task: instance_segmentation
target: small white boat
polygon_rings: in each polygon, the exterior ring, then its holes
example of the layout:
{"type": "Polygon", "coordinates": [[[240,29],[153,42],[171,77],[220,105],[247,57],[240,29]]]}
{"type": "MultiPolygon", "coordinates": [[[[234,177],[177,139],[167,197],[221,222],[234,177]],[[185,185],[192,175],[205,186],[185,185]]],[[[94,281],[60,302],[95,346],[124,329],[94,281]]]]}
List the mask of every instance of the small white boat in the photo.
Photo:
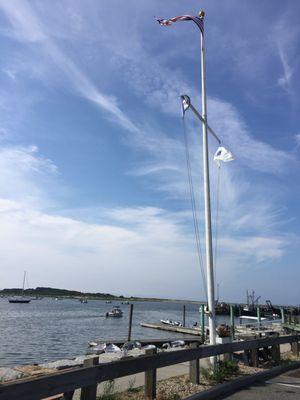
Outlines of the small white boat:
{"type": "Polygon", "coordinates": [[[89,344],[90,348],[88,352],[88,354],[94,354],[99,355],[105,352],[106,347],[106,343],[98,343],[92,342],[93,345],[89,344]]]}
{"type": "Polygon", "coordinates": [[[117,346],[113,344],[107,344],[104,350],[105,353],[113,353],[121,351],[121,349],[117,346]]]}
{"type": "Polygon", "coordinates": [[[182,340],[177,340],[172,342],[171,343],[171,347],[175,348],[176,347],[181,347],[185,345],[185,342],[182,340]]]}
{"type": "Polygon", "coordinates": [[[156,349],[157,347],[156,346],[152,344],[150,344],[143,346],[142,349],[143,350],[156,349]]]}
{"type": "Polygon", "coordinates": [[[114,306],[116,307],[113,307],[112,311],[106,313],[106,317],[109,317],[118,318],[123,316],[123,312],[119,306],[114,306]]]}
{"type": "Polygon", "coordinates": [[[111,302],[112,301],[108,300],[107,299],[106,304],[110,304],[111,302]]]}
{"type": "Polygon", "coordinates": [[[181,327],[182,327],[182,324],[180,322],[167,319],[166,320],[162,319],[160,320],[161,322],[162,323],[166,325],[181,327]]]}
{"type": "MultiPolygon", "coordinates": [[[[242,315],[238,318],[243,319],[254,320],[258,320],[258,317],[252,316],[246,316],[242,315]]],[[[268,318],[262,317],[259,319],[262,321],[267,319],[268,318]]]]}

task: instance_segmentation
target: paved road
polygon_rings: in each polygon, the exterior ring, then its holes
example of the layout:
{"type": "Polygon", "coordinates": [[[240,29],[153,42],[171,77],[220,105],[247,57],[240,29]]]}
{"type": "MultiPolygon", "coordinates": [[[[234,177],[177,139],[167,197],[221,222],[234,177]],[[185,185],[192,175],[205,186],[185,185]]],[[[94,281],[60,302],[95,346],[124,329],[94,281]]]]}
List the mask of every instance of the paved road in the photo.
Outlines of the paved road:
{"type": "Polygon", "coordinates": [[[232,395],[223,398],[233,400],[289,400],[300,399],[300,368],[286,373],[269,380],[247,388],[240,391],[232,395]]]}

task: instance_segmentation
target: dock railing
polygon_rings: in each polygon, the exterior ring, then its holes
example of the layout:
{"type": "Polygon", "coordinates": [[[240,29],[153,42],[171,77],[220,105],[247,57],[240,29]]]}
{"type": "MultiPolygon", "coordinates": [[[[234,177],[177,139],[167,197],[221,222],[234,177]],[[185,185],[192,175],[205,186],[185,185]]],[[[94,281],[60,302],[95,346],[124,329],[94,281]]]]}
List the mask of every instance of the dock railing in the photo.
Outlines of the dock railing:
{"type": "Polygon", "coordinates": [[[188,349],[156,353],[155,349],[149,351],[140,357],[128,358],[108,363],[98,364],[98,357],[87,359],[83,367],[75,368],[40,377],[21,379],[10,383],[0,384],[0,400],[39,400],[58,395],[63,393],[63,399],[68,400],[73,398],[74,390],[81,389],[81,400],[95,400],[97,389],[99,383],[134,374],[145,372],[145,399],[153,399],[156,395],[156,372],[159,368],[190,361],[190,378],[192,382],[198,383],[200,378],[199,360],[207,357],[243,352],[245,361],[251,365],[257,366],[259,361],[258,350],[262,349],[263,354],[270,354],[275,363],[280,361],[280,345],[290,343],[293,352],[299,355],[299,347],[300,335],[288,335],[284,336],[265,338],[214,345],[200,345],[196,342],[188,349]]]}

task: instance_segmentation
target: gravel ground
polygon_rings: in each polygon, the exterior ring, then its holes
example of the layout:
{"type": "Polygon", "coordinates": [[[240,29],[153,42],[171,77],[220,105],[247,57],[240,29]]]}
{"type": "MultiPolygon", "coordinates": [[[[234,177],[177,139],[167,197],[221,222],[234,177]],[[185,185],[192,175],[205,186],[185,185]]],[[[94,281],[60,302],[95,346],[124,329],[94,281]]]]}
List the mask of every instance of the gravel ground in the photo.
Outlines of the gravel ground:
{"type": "MultiPolygon", "coordinates": [[[[216,384],[203,379],[202,377],[201,384],[197,385],[190,382],[188,374],[182,376],[176,377],[163,380],[157,383],[157,400],[178,400],[186,398],[187,396],[209,389],[216,384]]],[[[144,400],[144,390],[143,386],[138,388],[133,388],[121,393],[115,393],[112,395],[113,391],[98,398],[104,400],[112,400],[113,398],[116,400],[144,400]]],[[[245,366],[239,362],[239,372],[230,378],[226,379],[226,381],[232,380],[239,376],[256,373],[262,370],[262,368],[254,368],[245,366]]],[[[119,388],[115,388],[116,391],[119,388]]]]}
{"type": "MultiPolygon", "coordinates": [[[[191,383],[188,375],[179,376],[160,381],[157,384],[157,400],[178,400],[185,399],[187,396],[207,390],[217,384],[212,382],[208,381],[200,374],[201,378],[201,383],[198,385],[191,383]]],[[[125,392],[117,393],[118,388],[116,387],[112,397],[101,396],[99,399],[104,400],[144,400],[144,387],[133,387],[125,392]]],[[[258,368],[250,367],[245,365],[241,362],[238,363],[239,368],[239,372],[223,381],[229,381],[241,376],[253,374],[269,368],[273,365],[266,362],[262,367],[258,368]]],[[[283,363],[290,361],[300,360],[300,357],[293,356],[291,352],[285,352],[281,354],[282,362],[283,363]]]]}

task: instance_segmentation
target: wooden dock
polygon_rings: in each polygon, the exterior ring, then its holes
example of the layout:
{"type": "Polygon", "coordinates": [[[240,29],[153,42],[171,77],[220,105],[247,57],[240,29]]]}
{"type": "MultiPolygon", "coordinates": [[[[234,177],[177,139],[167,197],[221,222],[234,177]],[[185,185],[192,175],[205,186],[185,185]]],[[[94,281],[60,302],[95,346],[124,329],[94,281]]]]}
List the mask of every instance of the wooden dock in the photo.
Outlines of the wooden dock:
{"type": "Polygon", "coordinates": [[[143,327],[160,330],[175,332],[190,335],[201,336],[201,330],[199,329],[190,328],[167,325],[159,324],[147,323],[143,323],[143,322],[139,324],[143,327]]]}

